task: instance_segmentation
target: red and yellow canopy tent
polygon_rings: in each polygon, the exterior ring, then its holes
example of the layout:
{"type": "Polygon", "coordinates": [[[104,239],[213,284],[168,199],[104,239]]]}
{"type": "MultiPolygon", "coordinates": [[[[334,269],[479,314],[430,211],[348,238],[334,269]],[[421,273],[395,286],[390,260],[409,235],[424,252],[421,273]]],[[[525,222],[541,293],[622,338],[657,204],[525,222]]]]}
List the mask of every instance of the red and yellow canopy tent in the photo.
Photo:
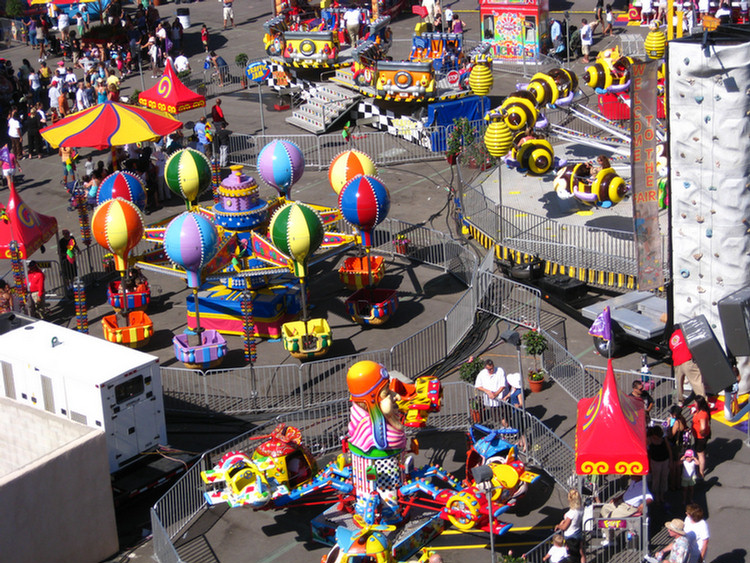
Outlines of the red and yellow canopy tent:
{"type": "Polygon", "coordinates": [[[10,186],[10,195],[8,203],[4,207],[0,203],[0,259],[11,259],[11,243],[15,242],[18,246],[18,257],[24,259],[32,255],[46,242],[56,235],[58,227],[56,218],[51,216],[38,213],[26,205],[11,181],[10,186]]]}
{"type": "Polygon", "coordinates": [[[595,474],[647,475],[649,470],[646,439],[645,411],[635,398],[620,391],[616,382],[611,359],[610,358],[603,386],[599,393],[593,397],[581,399],[577,407],[576,452],[576,473],[583,475],[595,474]]]}
{"type": "Polygon", "coordinates": [[[175,114],[206,106],[205,97],[191,90],[180,81],[171,62],[168,58],[163,75],[153,87],[139,94],[139,104],[148,108],[175,114]]]}

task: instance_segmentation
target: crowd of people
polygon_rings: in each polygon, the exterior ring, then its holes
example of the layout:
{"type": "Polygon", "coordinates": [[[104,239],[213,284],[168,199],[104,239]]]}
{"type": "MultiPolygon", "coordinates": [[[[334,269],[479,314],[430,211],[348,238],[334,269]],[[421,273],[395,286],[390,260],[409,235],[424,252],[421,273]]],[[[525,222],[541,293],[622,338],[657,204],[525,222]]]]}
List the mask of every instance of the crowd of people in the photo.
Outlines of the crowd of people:
{"type": "MultiPolygon", "coordinates": [[[[183,31],[179,18],[170,21],[160,18],[156,8],[145,0],[132,11],[124,12],[119,0],[109,3],[102,17],[112,28],[111,37],[103,39],[88,38],[86,34],[90,23],[86,4],[70,7],[49,5],[52,9],[40,16],[23,20],[20,37],[39,58],[25,57],[17,71],[10,61],[5,61],[0,71],[12,87],[11,102],[0,111],[7,120],[7,128],[0,137],[7,137],[9,148],[17,161],[27,158],[39,158],[54,153],[38,132],[67,116],[108,100],[121,101],[121,81],[138,72],[139,68],[150,67],[152,76],[159,76],[168,56],[172,59],[178,72],[183,76],[190,73],[190,64],[182,49],[183,31]],[[55,62],[48,61],[52,57],[60,58],[55,62]]],[[[220,57],[212,53],[211,65],[216,65],[220,57]]],[[[19,170],[19,166],[7,166],[19,170]]]]}
{"type": "MultiPolygon", "coordinates": [[[[709,530],[703,507],[696,500],[694,493],[708,472],[706,452],[711,435],[711,411],[715,398],[707,397],[702,375],[685,342],[685,338],[678,324],[669,342],[676,373],[673,404],[665,421],[654,419],[655,402],[649,391],[654,386],[648,375],[648,365],[644,364],[644,376],[633,382],[630,395],[633,405],[642,412],[646,422],[646,449],[649,460],[649,473],[644,481],[640,475],[632,476],[625,491],[601,503],[599,514],[589,517],[616,520],[642,515],[650,505],[659,506],[662,513],[671,516],[683,515],[667,522],[666,529],[672,541],[656,554],[673,563],[704,563],[709,541],[709,530]],[[683,386],[688,380],[692,388],[687,394],[683,386]]],[[[522,404],[523,392],[518,374],[507,374],[489,358],[484,360],[482,370],[477,373],[474,387],[486,413],[485,418],[506,427],[510,410],[509,405],[518,406],[522,404]],[[494,416],[490,413],[496,410],[500,413],[494,416]]],[[[583,534],[584,502],[579,490],[571,490],[568,496],[569,508],[555,528],[556,533],[544,560],[553,563],[577,563],[586,561],[586,547],[583,534]]],[[[737,403],[738,385],[725,391],[725,403],[730,414],[739,412],[744,408],[737,403]]],[[[598,487],[593,480],[590,502],[599,503],[598,487]]],[[[601,546],[607,546],[614,538],[613,530],[606,530],[601,546]]],[[[740,372],[735,368],[738,382],[740,372]]]]}

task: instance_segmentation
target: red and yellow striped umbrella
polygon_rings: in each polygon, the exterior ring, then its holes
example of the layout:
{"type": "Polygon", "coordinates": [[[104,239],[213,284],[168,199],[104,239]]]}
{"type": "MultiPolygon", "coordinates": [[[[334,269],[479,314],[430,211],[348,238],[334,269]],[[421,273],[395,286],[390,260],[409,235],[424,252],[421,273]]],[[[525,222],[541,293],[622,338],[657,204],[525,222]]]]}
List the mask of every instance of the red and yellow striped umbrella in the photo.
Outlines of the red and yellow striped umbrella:
{"type": "Polygon", "coordinates": [[[55,148],[62,146],[67,147],[104,149],[131,143],[150,141],[169,134],[181,128],[184,124],[167,113],[116,102],[107,101],[67,117],[40,131],[44,139],[55,148]]]}

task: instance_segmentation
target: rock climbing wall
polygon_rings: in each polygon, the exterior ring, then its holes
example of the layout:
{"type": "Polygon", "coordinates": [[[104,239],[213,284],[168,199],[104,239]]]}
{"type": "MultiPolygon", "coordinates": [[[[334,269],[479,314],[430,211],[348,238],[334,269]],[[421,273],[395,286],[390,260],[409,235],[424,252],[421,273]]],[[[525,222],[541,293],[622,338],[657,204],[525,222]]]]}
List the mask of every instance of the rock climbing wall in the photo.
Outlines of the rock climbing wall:
{"type": "Polygon", "coordinates": [[[750,33],[731,37],[711,34],[712,40],[705,49],[699,37],[670,42],[668,48],[671,205],[673,232],[673,268],[676,323],[704,313],[722,343],[723,337],[716,304],[718,300],[750,282],[750,121],[750,33]]]}

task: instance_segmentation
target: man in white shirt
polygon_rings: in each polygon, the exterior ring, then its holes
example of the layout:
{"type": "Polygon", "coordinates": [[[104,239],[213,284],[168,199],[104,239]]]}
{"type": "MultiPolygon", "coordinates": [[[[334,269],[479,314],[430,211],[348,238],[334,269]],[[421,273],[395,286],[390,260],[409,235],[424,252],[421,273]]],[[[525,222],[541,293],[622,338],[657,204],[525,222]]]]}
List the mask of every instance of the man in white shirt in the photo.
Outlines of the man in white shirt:
{"type": "Polygon", "coordinates": [[[581,47],[584,62],[589,64],[590,49],[593,43],[593,33],[595,28],[598,24],[598,22],[588,23],[587,18],[582,18],[582,26],[580,31],[581,47]]]}
{"type": "Polygon", "coordinates": [[[485,368],[478,373],[475,382],[475,388],[479,391],[483,393],[483,404],[487,407],[497,407],[501,405],[500,399],[506,387],[506,380],[503,368],[495,368],[493,360],[487,359],[485,362],[485,368]]]}
{"type": "Polygon", "coordinates": [[[67,40],[68,29],[69,25],[69,16],[65,9],[66,8],[62,8],[58,16],[58,22],[57,26],[60,33],[63,41],[67,40]]]}
{"type": "Polygon", "coordinates": [[[453,12],[450,7],[446,7],[443,11],[443,16],[442,20],[443,24],[443,27],[445,31],[449,32],[453,21],[453,12]]]}
{"type": "Polygon", "coordinates": [[[183,52],[180,52],[178,56],[174,60],[174,67],[176,72],[180,73],[191,70],[189,60],[184,54],[183,52]]]}
{"type": "Polygon", "coordinates": [[[56,79],[51,82],[50,88],[48,89],[49,103],[50,108],[55,108],[53,109],[59,110],[59,101],[60,91],[58,81],[58,79],[56,79]]]}
{"type": "Polygon", "coordinates": [[[74,92],[78,82],[78,78],[74,72],[72,67],[68,67],[67,72],[65,76],[65,83],[69,92],[74,92]]]}
{"type": "Polygon", "coordinates": [[[89,107],[88,98],[85,93],[84,87],[84,83],[82,81],[78,83],[78,87],[76,91],[76,111],[82,111],[89,107]]]}
{"type": "Polygon", "coordinates": [[[359,39],[360,21],[360,10],[355,7],[348,10],[344,13],[343,18],[342,18],[349,35],[351,45],[355,45],[359,39]]]}

